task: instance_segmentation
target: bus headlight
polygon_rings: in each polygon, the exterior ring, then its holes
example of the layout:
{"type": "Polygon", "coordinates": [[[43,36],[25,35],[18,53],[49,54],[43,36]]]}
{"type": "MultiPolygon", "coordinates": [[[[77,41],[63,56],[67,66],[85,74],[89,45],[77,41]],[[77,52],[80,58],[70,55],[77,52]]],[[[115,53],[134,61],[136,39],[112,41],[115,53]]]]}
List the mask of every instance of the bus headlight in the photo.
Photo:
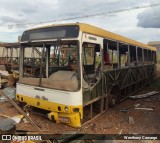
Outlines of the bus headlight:
{"type": "Polygon", "coordinates": [[[73,112],[79,112],[79,108],[73,108],[73,112]]]}
{"type": "Polygon", "coordinates": [[[64,109],[67,113],[68,110],[68,107],[66,105],[64,109]]]}

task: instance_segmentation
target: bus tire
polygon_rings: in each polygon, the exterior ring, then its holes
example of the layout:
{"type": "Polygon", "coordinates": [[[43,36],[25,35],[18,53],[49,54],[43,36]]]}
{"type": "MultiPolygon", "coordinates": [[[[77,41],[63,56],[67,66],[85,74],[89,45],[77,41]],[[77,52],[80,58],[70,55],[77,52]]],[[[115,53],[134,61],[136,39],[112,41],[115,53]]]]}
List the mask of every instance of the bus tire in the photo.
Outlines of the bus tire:
{"type": "Polygon", "coordinates": [[[114,95],[110,95],[109,100],[109,107],[114,107],[116,105],[117,101],[117,97],[114,95]]]}

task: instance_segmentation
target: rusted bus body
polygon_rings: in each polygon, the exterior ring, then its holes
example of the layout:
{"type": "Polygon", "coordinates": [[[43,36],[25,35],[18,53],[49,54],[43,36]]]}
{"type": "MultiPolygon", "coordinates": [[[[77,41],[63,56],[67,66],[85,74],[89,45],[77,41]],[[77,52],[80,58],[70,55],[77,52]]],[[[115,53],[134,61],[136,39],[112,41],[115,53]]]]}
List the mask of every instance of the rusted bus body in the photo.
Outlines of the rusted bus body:
{"type": "MultiPolygon", "coordinates": [[[[6,70],[10,73],[12,73],[11,69],[12,70],[17,70],[18,72],[19,66],[19,59],[20,43],[2,43],[4,44],[0,44],[0,54],[1,52],[0,57],[0,65],[4,65],[5,67],[6,68],[1,70],[6,70]]],[[[40,58],[36,55],[33,59],[33,55],[30,53],[32,53],[31,49],[28,48],[24,59],[25,67],[24,65],[24,70],[27,74],[31,74],[35,73],[38,69],[40,62],[40,58]],[[31,68],[33,66],[38,68],[34,68],[37,69],[33,71],[31,68]]]]}
{"type": "MultiPolygon", "coordinates": [[[[83,122],[94,118],[105,112],[109,106],[107,105],[114,106],[118,102],[126,98],[130,95],[141,89],[147,83],[151,82],[156,76],[156,48],[138,42],[110,32],[87,24],[75,23],[76,24],[52,25],[33,29],[25,31],[22,36],[20,53],[20,79],[17,85],[17,92],[16,99],[25,104],[47,111],[48,118],[57,123],[64,123],[70,126],[76,127],[80,127],[83,122]],[[33,51],[37,50],[40,56],[38,67],[38,74],[33,73],[26,76],[24,68],[25,64],[25,51],[29,46],[33,51]]],[[[31,66],[32,71],[37,67],[31,66]]]]}
{"type": "Polygon", "coordinates": [[[0,54],[1,52],[0,57],[0,65],[4,65],[5,66],[7,71],[11,72],[12,69],[19,66],[19,52],[20,44],[18,43],[1,43],[0,45],[1,49],[0,47],[0,54]]]}
{"type": "Polygon", "coordinates": [[[116,41],[116,37],[115,39],[104,39],[103,44],[101,67],[99,70],[101,75],[99,81],[95,83],[97,84],[91,83],[94,85],[89,89],[85,90],[83,97],[84,108],[87,108],[90,115],[89,114],[90,119],[95,117],[104,112],[107,108],[107,104],[111,107],[115,106],[115,104],[123,100],[129,96],[130,95],[132,95],[147,85],[149,85],[156,77],[156,49],[154,48],[148,48],[147,45],[142,47],[140,47],[138,43],[137,45],[130,44],[125,41],[116,41]],[[107,62],[105,60],[105,56],[107,52],[108,51],[110,57],[109,58],[107,62]],[[97,107],[98,109],[100,111],[97,111],[97,107]],[[98,113],[100,114],[94,114],[96,113],[94,112],[98,113]]]}
{"type": "Polygon", "coordinates": [[[21,46],[17,43],[4,43],[2,44],[1,42],[0,47],[0,54],[1,52],[0,57],[1,61],[0,59],[0,64],[11,64],[11,60],[13,56],[14,57],[15,55],[15,57],[19,57],[19,54],[18,56],[15,49],[21,46]]]}

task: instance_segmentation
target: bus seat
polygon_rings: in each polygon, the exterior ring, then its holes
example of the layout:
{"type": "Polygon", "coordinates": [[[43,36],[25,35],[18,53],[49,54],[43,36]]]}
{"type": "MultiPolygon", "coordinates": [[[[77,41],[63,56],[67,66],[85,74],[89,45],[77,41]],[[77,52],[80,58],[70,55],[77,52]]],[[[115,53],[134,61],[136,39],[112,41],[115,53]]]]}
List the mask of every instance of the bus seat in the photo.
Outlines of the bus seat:
{"type": "MultiPolygon", "coordinates": [[[[43,87],[58,89],[62,90],[73,91],[77,91],[79,86],[78,81],[76,74],[76,72],[70,71],[58,71],[54,73],[48,78],[42,78],[41,85],[43,87]]],[[[39,86],[40,80],[39,78],[30,78],[20,77],[19,82],[32,85],[37,86],[39,86]]]]}
{"type": "Polygon", "coordinates": [[[52,82],[53,88],[62,89],[71,91],[75,91],[78,90],[78,81],[77,77],[76,72],[72,71],[58,71],[54,73],[49,77],[49,81],[52,82]]]}

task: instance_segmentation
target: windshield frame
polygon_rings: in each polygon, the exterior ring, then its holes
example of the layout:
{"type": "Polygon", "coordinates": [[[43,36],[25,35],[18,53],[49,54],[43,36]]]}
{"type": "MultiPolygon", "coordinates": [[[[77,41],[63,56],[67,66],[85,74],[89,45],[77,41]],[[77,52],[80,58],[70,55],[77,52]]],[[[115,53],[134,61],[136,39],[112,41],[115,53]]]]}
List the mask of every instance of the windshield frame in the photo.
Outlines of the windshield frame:
{"type": "MultiPolygon", "coordinates": [[[[24,50],[25,48],[29,48],[33,49],[31,48],[42,45],[44,46],[45,44],[45,48],[48,49],[50,49],[46,47],[51,47],[51,45],[62,45],[66,43],[69,44],[70,42],[70,44],[74,43],[75,45],[76,47],[77,45],[76,58],[77,62],[76,67],[77,78],[80,86],[81,79],[80,58],[80,41],[76,39],[77,40],[73,39],[75,40],[71,39],[73,40],[59,40],[51,42],[44,42],[30,43],[30,45],[26,44],[21,44],[21,52],[20,57],[21,55],[20,65],[21,69],[20,67],[20,78],[27,78],[24,75],[23,66],[24,68],[24,50]]],[[[50,63],[48,62],[50,58],[50,56],[47,57],[49,58],[47,62],[47,59],[46,62],[47,63],[45,69],[47,66],[48,70],[48,75],[45,77],[47,80],[50,75],[49,71],[50,63]]],[[[40,79],[40,82],[39,86],[41,86],[41,78],[45,78],[42,76],[38,77],[35,77],[40,79]]],[[[56,69],[58,67],[52,67],[56,69]]],[[[80,88],[81,87],[77,88],[80,89],[80,88]]],[[[50,53],[50,50],[49,51],[50,53]]]]}
{"type": "Polygon", "coordinates": [[[21,42],[19,43],[26,43],[35,41],[39,40],[42,41],[48,40],[46,41],[50,40],[51,41],[53,39],[63,39],[78,38],[80,30],[79,26],[77,25],[70,25],[64,26],[66,25],[62,25],[60,26],[53,26],[37,28],[29,30],[24,31],[21,38],[21,42]],[[65,31],[65,34],[60,35],[61,31],[65,31]],[[35,34],[35,36],[31,35],[34,34],[35,34]],[[53,33],[50,33],[51,32],[53,33]]]}

